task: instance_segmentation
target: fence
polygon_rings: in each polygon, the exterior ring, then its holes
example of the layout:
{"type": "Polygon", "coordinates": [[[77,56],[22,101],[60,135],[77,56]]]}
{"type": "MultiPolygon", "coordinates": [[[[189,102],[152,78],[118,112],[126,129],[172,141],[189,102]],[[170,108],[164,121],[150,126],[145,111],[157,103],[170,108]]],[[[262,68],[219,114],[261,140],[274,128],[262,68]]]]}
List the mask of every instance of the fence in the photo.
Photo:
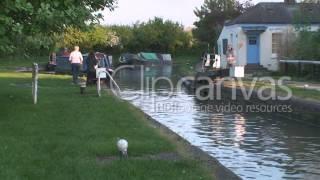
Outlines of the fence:
{"type": "Polygon", "coordinates": [[[289,75],[301,77],[308,77],[314,79],[320,79],[320,61],[316,61],[298,60],[280,60],[280,68],[281,72],[285,74],[285,75],[289,75]]]}

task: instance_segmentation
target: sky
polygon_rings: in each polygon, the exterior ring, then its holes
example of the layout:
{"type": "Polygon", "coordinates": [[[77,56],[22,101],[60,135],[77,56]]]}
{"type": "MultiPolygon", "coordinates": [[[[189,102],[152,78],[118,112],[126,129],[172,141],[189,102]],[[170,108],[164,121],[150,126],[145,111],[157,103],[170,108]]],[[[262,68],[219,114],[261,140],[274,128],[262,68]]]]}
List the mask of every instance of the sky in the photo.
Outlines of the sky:
{"type": "MultiPolygon", "coordinates": [[[[103,11],[104,19],[101,23],[105,25],[110,25],[114,24],[121,25],[131,25],[138,21],[142,22],[147,21],[155,16],[160,17],[178,22],[182,24],[186,27],[190,27],[197,19],[193,12],[196,7],[199,7],[203,4],[204,0],[118,0],[118,6],[112,13],[108,10],[103,11]]],[[[253,3],[264,2],[282,2],[285,0],[253,0],[253,3]]]]}

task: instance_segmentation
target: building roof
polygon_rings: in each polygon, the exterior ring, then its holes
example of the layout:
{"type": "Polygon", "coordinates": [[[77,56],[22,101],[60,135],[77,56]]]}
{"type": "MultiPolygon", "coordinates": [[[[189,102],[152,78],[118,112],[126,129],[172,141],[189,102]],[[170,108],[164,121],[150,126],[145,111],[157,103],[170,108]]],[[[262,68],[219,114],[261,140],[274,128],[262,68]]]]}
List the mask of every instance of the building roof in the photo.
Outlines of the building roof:
{"type": "Polygon", "coordinates": [[[226,25],[243,24],[286,24],[303,23],[316,24],[320,24],[320,4],[310,3],[260,3],[255,6],[250,8],[244,13],[235,19],[226,23],[226,25]]]}

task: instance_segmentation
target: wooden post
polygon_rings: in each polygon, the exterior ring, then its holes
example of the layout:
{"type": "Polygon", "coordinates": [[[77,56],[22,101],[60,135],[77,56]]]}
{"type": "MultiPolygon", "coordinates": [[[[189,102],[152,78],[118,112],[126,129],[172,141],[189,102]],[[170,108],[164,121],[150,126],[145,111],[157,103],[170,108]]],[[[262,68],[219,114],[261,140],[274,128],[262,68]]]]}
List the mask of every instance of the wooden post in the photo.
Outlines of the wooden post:
{"type": "Polygon", "coordinates": [[[301,64],[302,63],[298,62],[298,75],[301,76],[301,72],[302,68],[301,69],[301,64]]]}
{"type": "Polygon", "coordinates": [[[286,63],[284,64],[285,68],[284,67],[285,70],[285,75],[289,74],[288,73],[288,63],[286,63]]]}
{"type": "Polygon", "coordinates": [[[97,86],[97,92],[99,97],[101,97],[101,79],[98,75],[97,86]]]}
{"type": "Polygon", "coordinates": [[[316,79],[316,65],[314,64],[312,64],[312,79],[316,79]]]}
{"type": "Polygon", "coordinates": [[[37,100],[38,88],[38,72],[39,70],[38,65],[37,63],[33,63],[32,74],[32,89],[33,103],[36,104],[37,104],[37,100]]]}
{"type": "Polygon", "coordinates": [[[315,79],[319,79],[320,77],[320,65],[316,64],[318,65],[315,65],[315,74],[314,72],[315,76],[315,79]]]}

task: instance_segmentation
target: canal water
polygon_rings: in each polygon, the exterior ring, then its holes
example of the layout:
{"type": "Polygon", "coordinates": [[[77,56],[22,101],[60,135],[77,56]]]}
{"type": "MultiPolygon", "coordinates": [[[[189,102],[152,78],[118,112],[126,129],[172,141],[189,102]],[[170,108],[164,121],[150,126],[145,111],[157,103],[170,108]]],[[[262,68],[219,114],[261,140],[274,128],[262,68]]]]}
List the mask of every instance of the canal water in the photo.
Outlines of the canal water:
{"type": "MultiPolygon", "coordinates": [[[[220,101],[200,101],[195,97],[194,93],[185,88],[179,89],[173,88],[165,81],[166,77],[176,83],[178,78],[175,68],[167,66],[160,68],[156,68],[130,69],[124,69],[116,73],[116,79],[122,91],[122,97],[146,113],[184,138],[192,144],[200,148],[221,162],[224,166],[228,168],[243,179],[320,179],[320,133],[319,129],[304,125],[270,112],[260,113],[254,113],[232,112],[226,108],[234,102],[228,101],[227,97],[220,101]],[[151,81],[153,77],[163,77],[152,89],[151,81]],[[219,109],[220,105],[226,109],[224,110],[219,109]],[[216,107],[211,109],[207,107],[216,107]]],[[[226,93],[225,97],[231,96],[226,93]]]]}

